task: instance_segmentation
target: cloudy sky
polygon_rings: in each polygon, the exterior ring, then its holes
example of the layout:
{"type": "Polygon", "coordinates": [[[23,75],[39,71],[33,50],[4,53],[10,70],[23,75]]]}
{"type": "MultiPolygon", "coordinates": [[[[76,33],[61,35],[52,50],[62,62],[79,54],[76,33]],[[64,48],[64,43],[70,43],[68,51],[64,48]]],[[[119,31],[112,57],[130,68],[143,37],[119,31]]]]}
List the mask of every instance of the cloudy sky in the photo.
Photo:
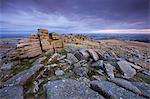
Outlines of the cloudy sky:
{"type": "Polygon", "coordinates": [[[101,32],[105,33],[106,32],[134,32],[132,33],[141,32],[145,32],[150,33],[150,25],[149,27],[150,19],[149,10],[150,0],[0,0],[0,11],[1,9],[0,18],[0,27],[1,31],[33,31],[39,27],[48,28],[50,32],[51,31],[62,32],[62,33],[67,32],[97,32],[95,33],[101,32]]]}

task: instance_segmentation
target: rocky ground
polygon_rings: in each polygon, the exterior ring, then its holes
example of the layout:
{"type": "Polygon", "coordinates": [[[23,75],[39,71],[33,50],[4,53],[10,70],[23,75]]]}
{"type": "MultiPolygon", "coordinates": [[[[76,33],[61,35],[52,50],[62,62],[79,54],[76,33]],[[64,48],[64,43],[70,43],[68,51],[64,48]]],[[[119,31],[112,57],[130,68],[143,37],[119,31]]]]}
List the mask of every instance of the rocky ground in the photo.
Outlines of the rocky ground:
{"type": "Polygon", "coordinates": [[[35,99],[33,98],[42,99],[103,99],[150,99],[150,43],[144,43],[128,41],[118,40],[102,40],[98,41],[92,40],[87,40],[81,43],[64,43],[64,47],[57,49],[54,54],[51,50],[49,50],[35,57],[15,60],[9,60],[9,54],[13,50],[15,50],[15,46],[19,39],[4,39],[0,41],[1,47],[1,51],[0,58],[1,56],[0,77],[0,99],[35,99]]]}

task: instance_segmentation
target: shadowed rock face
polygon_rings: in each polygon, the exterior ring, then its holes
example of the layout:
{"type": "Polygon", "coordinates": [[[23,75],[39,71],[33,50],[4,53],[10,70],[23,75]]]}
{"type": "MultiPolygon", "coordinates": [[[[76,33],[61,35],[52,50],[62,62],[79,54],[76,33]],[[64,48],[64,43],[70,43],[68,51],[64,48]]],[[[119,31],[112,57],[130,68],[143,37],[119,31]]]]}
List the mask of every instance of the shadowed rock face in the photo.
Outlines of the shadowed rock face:
{"type": "Polygon", "coordinates": [[[82,83],[75,80],[69,79],[63,79],[65,80],[50,81],[47,83],[45,87],[47,95],[47,99],[104,99],[103,96],[100,95],[96,92],[95,92],[89,88],[88,87],[85,83],[82,83]]]}

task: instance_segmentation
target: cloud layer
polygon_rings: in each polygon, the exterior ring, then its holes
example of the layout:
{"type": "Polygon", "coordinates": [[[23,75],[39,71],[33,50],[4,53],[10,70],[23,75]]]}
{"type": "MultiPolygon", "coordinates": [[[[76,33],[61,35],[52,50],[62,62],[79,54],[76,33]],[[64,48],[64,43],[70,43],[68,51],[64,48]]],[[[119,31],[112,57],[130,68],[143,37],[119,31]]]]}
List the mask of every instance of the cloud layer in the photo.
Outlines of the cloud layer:
{"type": "Polygon", "coordinates": [[[34,30],[39,27],[43,27],[47,28],[51,31],[64,32],[100,32],[101,30],[124,29],[128,30],[137,29],[144,29],[142,30],[150,28],[149,25],[149,0],[122,0],[124,1],[116,0],[0,0],[1,14],[0,20],[1,30],[34,30]]]}

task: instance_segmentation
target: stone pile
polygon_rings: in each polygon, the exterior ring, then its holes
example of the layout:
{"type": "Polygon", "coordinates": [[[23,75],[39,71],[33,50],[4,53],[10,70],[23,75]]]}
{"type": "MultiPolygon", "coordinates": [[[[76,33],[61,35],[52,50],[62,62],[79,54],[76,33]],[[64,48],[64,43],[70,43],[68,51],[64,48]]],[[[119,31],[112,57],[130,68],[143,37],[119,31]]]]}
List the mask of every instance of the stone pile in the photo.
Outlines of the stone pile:
{"type": "Polygon", "coordinates": [[[39,55],[43,52],[50,50],[56,51],[55,50],[58,48],[63,48],[63,39],[61,39],[61,38],[57,33],[53,33],[49,34],[47,29],[38,29],[38,31],[37,35],[33,35],[27,38],[23,39],[19,41],[20,43],[21,44],[17,44],[17,49],[15,53],[14,54],[14,58],[15,56],[21,59],[24,58],[31,58],[39,55]]]}

